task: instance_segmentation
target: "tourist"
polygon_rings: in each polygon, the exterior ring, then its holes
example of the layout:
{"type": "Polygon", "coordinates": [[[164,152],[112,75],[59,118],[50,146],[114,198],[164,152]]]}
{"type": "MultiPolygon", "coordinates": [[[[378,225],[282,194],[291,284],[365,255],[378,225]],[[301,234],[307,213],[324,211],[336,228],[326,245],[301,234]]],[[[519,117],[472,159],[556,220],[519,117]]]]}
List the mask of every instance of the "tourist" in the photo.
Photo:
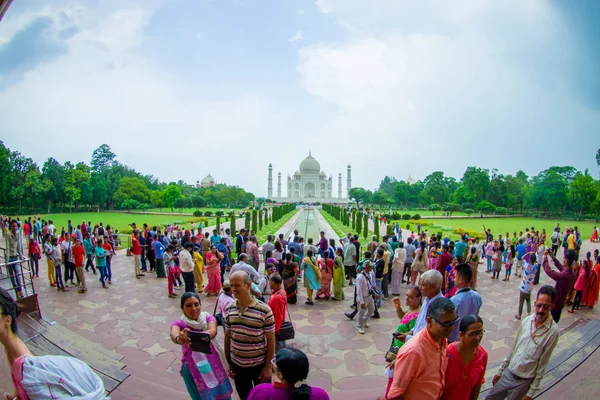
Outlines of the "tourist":
{"type": "Polygon", "coordinates": [[[8,399],[63,399],[70,398],[95,400],[106,399],[104,386],[101,380],[89,366],[73,357],[43,356],[31,356],[27,347],[17,334],[18,329],[17,320],[20,313],[19,306],[5,289],[0,288],[0,322],[3,327],[0,333],[0,341],[5,348],[6,360],[11,371],[12,382],[15,388],[11,394],[5,393],[3,398],[8,399]]]}
{"type": "Polygon", "coordinates": [[[114,246],[110,243],[106,241],[104,241],[102,246],[104,247],[106,256],[106,276],[108,280],[108,284],[112,284],[112,257],[116,255],[116,253],[114,250],[114,246]]]}
{"type": "Polygon", "coordinates": [[[269,261],[265,264],[264,271],[265,275],[260,280],[257,286],[259,297],[258,295],[259,300],[267,304],[269,300],[272,293],[271,288],[269,282],[269,278],[272,274],[277,272],[274,262],[269,261]]]}
{"type": "Polygon", "coordinates": [[[215,228],[212,232],[213,233],[211,237],[210,235],[210,241],[209,239],[210,245],[216,245],[216,244],[221,242],[221,237],[215,228]]]}
{"type": "Polygon", "coordinates": [[[176,263],[176,257],[174,253],[176,247],[172,244],[167,245],[167,250],[164,255],[164,260],[167,271],[168,283],[168,287],[169,297],[176,297],[176,295],[173,291],[173,289],[181,290],[181,286],[183,286],[181,279],[181,270],[176,263]]]}
{"type": "Polygon", "coordinates": [[[378,241],[377,240],[377,236],[373,234],[372,239],[367,245],[367,251],[369,251],[372,255],[376,254],[376,251],[379,245],[378,241]]]}
{"type": "MultiPolygon", "coordinates": [[[[107,258],[106,252],[103,246],[103,239],[98,238],[96,248],[95,246],[95,251],[96,265],[100,273],[100,281],[104,289],[108,289],[108,286],[106,286],[106,280],[105,282],[107,276],[106,269],[107,262],[106,258],[107,258]]],[[[59,272],[57,272],[57,286],[59,283],[59,272]]],[[[55,269],[57,268],[56,261],[55,263],[55,269]]],[[[62,285],[62,278],[60,282],[62,285]]],[[[60,269],[59,265],[57,269],[60,269]]]]}
{"type": "Polygon", "coordinates": [[[449,345],[447,350],[448,358],[448,365],[446,370],[444,390],[441,398],[444,400],[454,400],[477,399],[481,389],[482,384],[485,383],[485,376],[488,359],[488,353],[480,344],[485,332],[482,319],[477,315],[472,314],[461,318],[460,325],[455,325],[459,328],[460,336],[460,340],[449,345]]]}
{"type": "Polygon", "coordinates": [[[194,281],[196,285],[198,294],[199,292],[200,294],[203,290],[204,276],[203,278],[204,260],[200,252],[200,247],[193,247],[192,250],[193,250],[192,255],[194,263],[194,267],[193,271],[194,281]]]}
{"type": "Polygon", "coordinates": [[[85,250],[83,247],[79,238],[75,238],[74,241],[75,243],[72,249],[73,258],[74,260],[75,270],[80,287],[78,291],[80,293],[84,293],[87,291],[87,287],[85,279],[84,268],[85,250]]]}
{"type": "Polygon", "coordinates": [[[567,312],[572,313],[577,309],[578,311],[582,301],[583,292],[588,288],[592,275],[592,271],[591,252],[587,252],[586,256],[586,260],[583,260],[575,283],[574,288],[576,292],[574,300],[572,304],[572,308],[567,312]]]}
{"type": "Polygon", "coordinates": [[[242,247],[246,230],[243,228],[241,228],[236,238],[236,245],[235,243],[236,249],[236,254],[238,254],[238,255],[242,253],[242,247]]]}
{"type": "Polygon", "coordinates": [[[222,235],[222,239],[225,239],[225,244],[227,251],[227,258],[228,262],[227,267],[230,268],[231,266],[232,254],[233,248],[233,244],[231,240],[231,232],[230,228],[226,228],[225,230],[225,234],[222,235]]]}
{"type": "Polygon", "coordinates": [[[511,246],[507,246],[506,258],[505,271],[505,276],[502,281],[508,282],[510,278],[512,270],[512,264],[513,266],[515,251],[516,253],[515,246],[512,244],[509,245],[511,246]]]}
{"type": "Polygon", "coordinates": [[[275,326],[276,349],[278,349],[285,346],[285,342],[279,338],[280,329],[286,316],[287,304],[287,296],[282,285],[282,278],[278,273],[274,272],[269,276],[269,284],[272,295],[268,301],[268,305],[272,310],[275,326]]]}
{"type": "MultiPolygon", "coordinates": [[[[485,251],[487,263],[487,268],[486,272],[488,273],[492,272],[492,259],[494,255],[494,243],[493,239],[488,241],[485,247],[485,251]]],[[[488,238],[489,239],[489,235],[488,238]]]]}
{"type": "Polygon", "coordinates": [[[493,263],[492,268],[492,274],[491,279],[499,279],[500,271],[502,267],[502,259],[504,251],[504,247],[501,240],[494,243],[494,254],[492,259],[493,263]]]}
{"type": "Polygon", "coordinates": [[[426,242],[422,241],[419,248],[416,252],[413,258],[413,262],[411,266],[411,286],[416,284],[418,275],[423,273],[428,270],[428,253],[426,247],[426,242]]]}
{"type": "Polygon", "coordinates": [[[431,303],[438,298],[444,297],[441,291],[442,282],[443,278],[437,270],[429,270],[422,274],[419,281],[419,288],[422,294],[425,298],[415,324],[414,328],[407,332],[407,340],[409,340],[420,331],[426,327],[427,323],[426,317],[428,308],[431,303]]]}
{"type": "MultiPolygon", "coordinates": [[[[309,250],[313,250],[312,251],[316,258],[317,253],[318,255],[319,253],[319,249],[313,244],[313,240],[312,238],[308,238],[308,242],[306,246],[304,246],[304,249],[303,249],[305,253],[309,250]]],[[[302,242],[302,237],[301,240],[302,242]]]]}
{"type": "Polygon", "coordinates": [[[272,253],[275,248],[275,246],[272,241],[273,239],[272,235],[267,235],[267,237],[266,241],[262,246],[262,251],[263,255],[266,254],[267,251],[270,251],[272,255],[272,253]]]}
{"type": "MultiPolygon", "coordinates": [[[[338,301],[343,301],[345,297],[343,289],[345,282],[345,272],[343,262],[343,251],[341,248],[337,248],[335,255],[335,258],[333,266],[333,295],[332,299],[338,301]]],[[[336,244],[331,238],[332,244],[336,244]]]]}
{"type": "MultiPolygon", "coordinates": [[[[507,398],[514,399],[531,399],[535,397],[541,388],[541,382],[548,362],[553,350],[557,343],[559,334],[557,325],[549,315],[552,305],[556,300],[557,294],[553,286],[545,285],[540,288],[537,295],[535,306],[535,313],[529,316],[522,321],[513,344],[495,376],[492,381],[493,386],[485,400],[498,400],[507,398]]],[[[546,259],[543,265],[547,265],[546,259]]]]}
{"type": "Polygon", "coordinates": [[[182,376],[190,398],[197,400],[230,400],[233,390],[226,371],[212,342],[217,334],[217,323],[215,317],[202,310],[199,296],[192,292],[185,292],[181,298],[181,308],[183,313],[180,318],[172,323],[170,329],[170,338],[176,345],[181,345],[182,353],[180,374],[182,376]],[[209,334],[211,341],[210,345],[211,353],[207,354],[191,351],[189,332],[205,332],[209,334]]]}
{"type": "Polygon", "coordinates": [[[523,259],[523,276],[520,288],[519,301],[518,312],[515,316],[516,319],[521,320],[522,315],[523,303],[525,302],[527,306],[527,314],[529,315],[531,312],[531,293],[533,289],[533,282],[535,278],[536,272],[540,269],[540,265],[537,262],[537,256],[534,254],[532,254],[528,262],[523,259]]]}
{"type": "Polygon", "coordinates": [[[316,290],[320,289],[321,271],[320,271],[313,253],[312,250],[308,250],[301,264],[300,269],[303,273],[304,279],[304,284],[306,288],[307,292],[307,299],[304,304],[310,305],[314,305],[313,298],[313,290],[316,290]]]}
{"type": "MultiPolygon", "coordinates": [[[[455,303],[457,316],[462,319],[468,315],[478,315],[482,304],[482,298],[480,294],[470,288],[470,284],[472,277],[472,267],[468,264],[460,264],[456,266],[455,287],[458,289],[455,295],[451,297],[452,302],[455,303]]],[[[459,339],[459,327],[457,323],[455,328],[448,338],[451,343],[459,339]]]]}
{"type": "Polygon", "coordinates": [[[220,278],[220,263],[223,257],[223,255],[218,251],[214,245],[212,245],[208,253],[206,253],[205,262],[205,267],[207,274],[208,282],[204,290],[208,297],[212,295],[216,296],[220,293],[222,286],[220,278]]]}
{"type": "Polygon", "coordinates": [[[459,241],[455,242],[455,244],[453,256],[457,258],[459,264],[462,264],[467,251],[468,245],[467,245],[465,236],[461,235],[459,241]]]}
{"type": "MultiPolygon", "coordinates": [[[[427,310],[426,327],[401,347],[394,363],[394,370],[393,381],[386,396],[388,400],[405,399],[437,399],[441,396],[444,384],[445,373],[448,364],[447,349],[447,338],[458,321],[454,305],[449,299],[439,298],[431,302],[427,310]]],[[[439,275],[439,271],[429,270],[439,275]]]]}
{"type": "Polygon", "coordinates": [[[209,232],[205,232],[204,237],[200,240],[200,244],[203,256],[204,255],[206,255],[210,250],[211,242],[209,239],[209,232]]]}
{"type": "Polygon", "coordinates": [[[28,250],[28,256],[30,260],[30,265],[32,276],[39,277],[39,261],[41,258],[41,250],[39,245],[37,241],[37,237],[35,236],[29,241],[28,250]]]}
{"type": "Polygon", "coordinates": [[[400,283],[402,282],[403,276],[403,272],[406,263],[407,253],[403,242],[399,242],[398,247],[395,249],[392,266],[392,296],[399,296],[400,283]]]}
{"type": "Polygon", "coordinates": [[[258,271],[260,260],[259,253],[258,244],[257,240],[255,236],[251,236],[247,244],[245,252],[248,254],[248,264],[252,266],[256,271],[258,271]]]}
{"type": "Polygon", "coordinates": [[[6,239],[6,246],[8,257],[8,272],[10,276],[12,287],[15,291],[17,298],[21,298],[23,296],[21,282],[21,277],[19,264],[17,261],[24,258],[22,243],[16,220],[12,220],[9,225],[11,230],[5,235],[6,239]]]}
{"type": "MultiPolygon", "coordinates": [[[[329,243],[327,239],[325,237],[325,232],[321,230],[320,234],[320,238],[318,243],[319,255],[323,258],[323,254],[327,251],[329,247],[329,243]]],[[[328,258],[332,259],[332,256],[328,258]]]]}
{"type": "Polygon", "coordinates": [[[284,248],[282,244],[278,239],[274,244],[273,257],[275,259],[278,272],[281,276],[283,269],[283,259],[285,255],[285,253],[284,248]]]}
{"type": "MultiPolygon", "coordinates": [[[[418,287],[413,286],[408,288],[405,298],[406,305],[408,306],[408,310],[406,311],[402,308],[400,298],[395,298],[392,300],[398,317],[401,321],[393,335],[390,351],[394,348],[397,352],[403,346],[406,340],[406,333],[414,328],[422,303],[422,295],[418,287]]],[[[386,361],[391,363],[386,369],[386,376],[388,376],[388,384],[386,389],[386,393],[388,392],[393,380],[393,362],[395,358],[391,360],[388,358],[388,354],[391,355],[389,351],[386,355],[386,361]]]]}
{"type": "Polygon", "coordinates": [[[515,250],[516,250],[517,256],[516,267],[517,265],[516,272],[516,276],[521,277],[522,277],[524,265],[523,264],[524,258],[527,253],[527,248],[525,244],[523,243],[523,239],[519,237],[518,243],[515,250]]]}
{"type": "Polygon", "coordinates": [[[406,260],[403,272],[402,283],[410,284],[411,268],[412,264],[414,260],[414,256],[416,252],[416,248],[413,244],[413,238],[408,236],[407,240],[407,244],[405,247],[407,254],[406,260]]]}
{"type": "Polygon", "coordinates": [[[139,241],[139,232],[136,230],[134,230],[132,238],[132,250],[134,261],[134,275],[136,279],[140,279],[140,277],[145,275],[141,271],[141,260],[142,248],[139,241]]]}
{"type": "Polygon", "coordinates": [[[450,298],[455,295],[458,290],[455,283],[456,273],[456,268],[459,264],[457,259],[453,258],[450,264],[446,268],[444,272],[444,277],[443,281],[446,285],[446,290],[442,292],[446,298],[450,298]]]}
{"type": "Polygon", "coordinates": [[[258,272],[254,268],[248,264],[248,255],[244,253],[240,253],[238,258],[239,262],[233,265],[230,271],[230,275],[237,271],[241,270],[245,272],[249,275],[251,279],[254,283],[258,283],[260,280],[260,276],[258,272]]]}
{"type": "MultiPolygon", "coordinates": [[[[164,261],[164,256],[166,249],[163,243],[159,240],[157,235],[154,235],[151,243],[155,261],[156,265],[157,278],[167,278],[164,261]]],[[[149,254],[149,259],[151,258],[149,254]]]]}
{"type": "Polygon", "coordinates": [[[373,262],[373,267],[375,274],[375,280],[378,294],[376,304],[377,307],[380,308],[382,303],[383,296],[382,285],[384,277],[384,269],[385,261],[383,257],[384,251],[382,247],[377,247],[376,250],[375,258],[373,262]]]}
{"type": "Polygon", "coordinates": [[[316,295],[316,299],[321,299],[328,300],[332,297],[331,288],[331,283],[333,278],[334,270],[334,262],[329,256],[329,252],[325,250],[322,253],[322,258],[318,260],[318,264],[321,271],[320,288],[316,295]]]}
{"type": "Polygon", "coordinates": [[[557,324],[561,317],[562,310],[566,300],[569,289],[573,286],[576,276],[573,272],[572,267],[575,262],[575,253],[572,251],[568,251],[564,260],[564,265],[561,265],[553,253],[549,253],[558,271],[555,271],[550,268],[548,261],[548,252],[544,253],[544,258],[542,266],[547,275],[552,279],[556,281],[555,288],[556,292],[552,302],[553,306],[551,313],[552,317],[557,324]]]}
{"type": "Polygon", "coordinates": [[[225,282],[224,281],[224,276],[225,272],[231,268],[231,264],[228,255],[227,241],[223,236],[220,242],[215,245],[217,249],[223,257],[220,263],[220,275],[221,283],[225,282]]]}
{"type": "Polygon", "coordinates": [[[55,267],[55,263],[53,258],[53,254],[52,237],[49,233],[44,236],[44,254],[46,255],[47,265],[48,280],[50,287],[56,287],[55,267]]]}
{"type": "Polygon", "coordinates": [[[292,260],[293,253],[287,253],[283,262],[282,278],[284,287],[287,297],[287,302],[290,304],[297,304],[298,273],[299,269],[297,263],[292,260]]]}
{"type": "Polygon", "coordinates": [[[348,285],[352,285],[353,279],[357,278],[356,277],[357,255],[356,247],[352,244],[354,243],[354,238],[349,235],[349,239],[344,245],[343,249],[344,259],[344,266],[345,276],[348,280],[348,285]]]}
{"type": "MultiPolygon", "coordinates": [[[[441,249],[441,253],[438,258],[436,267],[434,268],[444,276],[446,276],[447,267],[450,266],[453,260],[453,253],[450,253],[449,245],[443,244],[441,249]]],[[[446,283],[448,282],[445,278],[442,285],[442,292],[447,293],[448,291],[446,283]]]]}
{"type": "Polygon", "coordinates": [[[216,302],[216,306],[215,314],[217,309],[220,314],[222,318],[228,305],[235,300],[233,296],[229,280],[225,280],[222,287],[222,292],[218,296],[216,302]]]}
{"type": "Polygon", "coordinates": [[[61,244],[61,250],[62,258],[64,269],[64,280],[65,286],[70,279],[72,287],[76,285],[73,281],[75,273],[75,266],[72,251],[73,244],[71,235],[65,234],[65,240],[61,244]]]}
{"type": "Polygon", "coordinates": [[[96,269],[93,262],[94,258],[94,246],[90,235],[89,233],[85,235],[85,240],[84,238],[83,244],[86,254],[87,259],[85,267],[85,271],[88,272],[90,267],[92,268],[92,271],[95,276],[96,274],[96,269]]]}
{"type": "Polygon", "coordinates": [[[226,328],[224,343],[225,356],[230,368],[230,375],[234,380],[237,392],[241,400],[246,400],[252,388],[262,382],[269,382],[271,378],[271,362],[275,353],[275,337],[274,333],[275,325],[272,311],[267,305],[257,300],[250,295],[251,279],[244,271],[237,271],[230,275],[230,283],[235,299],[226,309],[224,315],[224,324],[226,328]]]}
{"type": "Polygon", "coordinates": [[[56,281],[58,291],[70,291],[65,286],[63,281],[61,263],[62,265],[62,256],[60,246],[58,242],[57,238],[52,238],[52,258],[54,262],[55,279],[56,281]]]}
{"type": "Polygon", "coordinates": [[[306,399],[315,400],[329,400],[328,394],[322,389],[309,386],[306,381],[309,373],[309,361],[306,355],[302,351],[292,348],[285,348],[278,351],[275,357],[271,362],[273,371],[279,382],[273,382],[272,384],[264,383],[253,388],[248,398],[250,400],[302,400],[306,399]]]}
{"type": "Polygon", "coordinates": [[[185,292],[195,292],[196,288],[195,287],[194,272],[195,267],[193,257],[192,258],[193,245],[190,241],[186,241],[184,245],[184,249],[180,251],[178,256],[179,262],[179,267],[182,271],[182,275],[185,286],[185,292]]]}
{"type": "Polygon", "coordinates": [[[362,265],[363,269],[358,275],[356,279],[356,296],[358,315],[357,331],[361,334],[365,333],[364,329],[369,327],[367,320],[374,313],[375,309],[374,297],[377,297],[375,280],[375,274],[372,273],[372,262],[366,259],[362,265]]]}

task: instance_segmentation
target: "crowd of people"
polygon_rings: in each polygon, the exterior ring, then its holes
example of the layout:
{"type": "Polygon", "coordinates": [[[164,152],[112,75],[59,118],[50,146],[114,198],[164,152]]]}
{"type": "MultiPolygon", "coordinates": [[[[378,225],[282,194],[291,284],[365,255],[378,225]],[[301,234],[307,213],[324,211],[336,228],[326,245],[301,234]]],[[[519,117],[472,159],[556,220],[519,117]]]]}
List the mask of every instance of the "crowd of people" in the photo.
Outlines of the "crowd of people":
{"type": "MultiPolygon", "coordinates": [[[[337,241],[321,232],[317,240],[302,238],[296,230],[290,237],[269,237],[261,246],[254,232],[228,230],[207,232],[169,227],[163,230],[132,224],[131,248],[134,278],[140,279],[150,273],[167,280],[168,297],[179,297],[175,290],[185,288],[181,299],[182,317],[171,325],[171,340],[182,347],[182,377],[193,399],[229,399],[232,393],[231,378],[241,399],[286,398],[328,398],[325,392],[306,383],[308,360],[302,352],[285,346],[290,332],[286,326],[287,304],[297,304],[301,282],[306,294],[305,306],[310,307],[317,301],[353,301],[346,318],[357,320],[356,329],[359,334],[367,333],[370,319],[380,318],[379,309],[391,296],[399,321],[386,354],[388,383],[385,399],[414,398],[468,399],[478,397],[487,367],[487,351],[480,345],[485,331],[479,313],[485,298],[478,292],[479,264],[493,281],[517,281],[519,296],[516,318],[522,320],[516,340],[493,382],[494,386],[486,398],[531,398],[538,393],[547,362],[558,339],[558,324],[564,307],[570,305],[569,312],[575,312],[581,307],[594,307],[598,300],[600,269],[598,250],[580,256],[582,240],[577,227],[561,229],[558,225],[549,238],[543,229],[528,228],[523,232],[495,236],[484,225],[485,237],[480,239],[463,234],[456,241],[423,232],[405,234],[396,225],[393,237],[372,238],[364,250],[358,236],[350,233],[337,241]],[[191,350],[191,331],[206,332],[214,340],[219,326],[224,330],[224,350],[205,355],[191,350]],[[536,294],[532,314],[531,295],[540,278],[542,268],[556,286],[542,286],[536,294]],[[217,297],[213,314],[202,310],[199,293],[217,297]],[[344,288],[347,284],[355,287],[352,299],[345,299],[344,288]],[[402,285],[406,285],[405,309],[399,297],[402,285]],[[289,369],[292,362],[304,366],[299,370],[289,369]],[[278,383],[265,386],[275,375],[278,383]],[[556,259],[560,250],[563,260],[556,259]]],[[[115,241],[108,226],[89,229],[92,224],[83,222],[74,229],[71,224],[58,236],[51,222],[42,222],[38,219],[28,228],[18,220],[9,221],[6,236],[10,258],[25,255],[18,247],[19,238],[25,238],[32,270],[37,276],[42,251],[47,257],[49,284],[63,291],[70,284],[86,292],[85,271],[99,272],[102,288],[112,283],[111,259],[115,254],[115,241]],[[36,246],[40,232],[43,239],[43,250],[36,246]]],[[[19,297],[18,274],[12,284],[19,297]]]]}

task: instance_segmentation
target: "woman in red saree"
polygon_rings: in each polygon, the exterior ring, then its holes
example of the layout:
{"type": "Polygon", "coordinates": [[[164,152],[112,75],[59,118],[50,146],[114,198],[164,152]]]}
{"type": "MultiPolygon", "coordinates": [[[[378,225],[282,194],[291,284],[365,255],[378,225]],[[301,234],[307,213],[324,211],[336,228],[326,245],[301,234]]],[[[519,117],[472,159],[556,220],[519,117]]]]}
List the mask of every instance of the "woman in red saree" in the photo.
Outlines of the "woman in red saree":
{"type": "Polygon", "coordinates": [[[214,295],[216,296],[220,293],[222,286],[220,278],[220,263],[224,256],[218,251],[213,244],[210,248],[210,252],[206,256],[205,269],[207,273],[208,279],[208,283],[204,290],[207,296],[214,295]]]}
{"type": "Polygon", "coordinates": [[[594,257],[591,261],[596,264],[591,271],[591,275],[588,281],[588,287],[584,291],[582,298],[582,304],[587,304],[588,308],[593,308],[598,301],[600,288],[600,261],[599,252],[596,248],[594,251],[594,257]]]}
{"type": "Polygon", "coordinates": [[[323,254],[323,258],[318,261],[319,266],[321,270],[321,279],[320,281],[321,287],[318,291],[316,297],[318,299],[323,299],[328,300],[332,297],[331,287],[331,283],[333,276],[333,271],[334,265],[333,260],[329,258],[329,252],[325,251],[323,254]]]}

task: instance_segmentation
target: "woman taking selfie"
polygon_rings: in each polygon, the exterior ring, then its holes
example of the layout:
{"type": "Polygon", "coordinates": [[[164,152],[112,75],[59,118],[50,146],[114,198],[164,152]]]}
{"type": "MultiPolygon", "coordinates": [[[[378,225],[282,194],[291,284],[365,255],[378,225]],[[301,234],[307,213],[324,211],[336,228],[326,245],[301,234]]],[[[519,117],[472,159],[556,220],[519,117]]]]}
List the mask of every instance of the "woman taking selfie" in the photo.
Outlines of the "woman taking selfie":
{"type": "Polygon", "coordinates": [[[209,334],[211,341],[217,336],[217,323],[215,318],[208,313],[201,310],[201,304],[199,296],[192,292],[185,292],[181,298],[181,308],[183,312],[180,318],[171,324],[170,333],[171,340],[175,343],[182,346],[182,366],[180,371],[189,394],[193,400],[225,400],[231,398],[232,390],[228,375],[212,342],[210,344],[211,355],[192,351],[189,332],[205,332],[209,334]]]}

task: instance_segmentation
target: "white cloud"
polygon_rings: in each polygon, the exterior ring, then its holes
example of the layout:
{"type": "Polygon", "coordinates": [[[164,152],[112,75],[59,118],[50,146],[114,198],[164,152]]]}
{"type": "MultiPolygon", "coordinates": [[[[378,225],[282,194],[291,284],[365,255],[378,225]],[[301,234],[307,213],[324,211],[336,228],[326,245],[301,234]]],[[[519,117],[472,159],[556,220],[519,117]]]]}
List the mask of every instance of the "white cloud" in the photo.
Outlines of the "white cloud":
{"type": "Polygon", "coordinates": [[[329,0],[316,0],[315,3],[320,12],[326,14],[331,13],[335,10],[334,9],[330,3],[329,0]]]}
{"type": "Polygon", "coordinates": [[[302,31],[297,31],[293,36],[288,39],[289,42],[295,42],[303,39],[303,35],[302,31]]]}
{"type": "Polygon", "coordinates": [[[199,41],[202,40],[203,36],[203,33],[202,32],[198,32],[196,35],[196,39],[199,41]]]}
{"type": "Polygon", "coordinates": [[[300,15],[304,15],[304,13],[305,13],[303,9],[299,8],[297,9],[296,10],[296,14],[300,15]]]}

